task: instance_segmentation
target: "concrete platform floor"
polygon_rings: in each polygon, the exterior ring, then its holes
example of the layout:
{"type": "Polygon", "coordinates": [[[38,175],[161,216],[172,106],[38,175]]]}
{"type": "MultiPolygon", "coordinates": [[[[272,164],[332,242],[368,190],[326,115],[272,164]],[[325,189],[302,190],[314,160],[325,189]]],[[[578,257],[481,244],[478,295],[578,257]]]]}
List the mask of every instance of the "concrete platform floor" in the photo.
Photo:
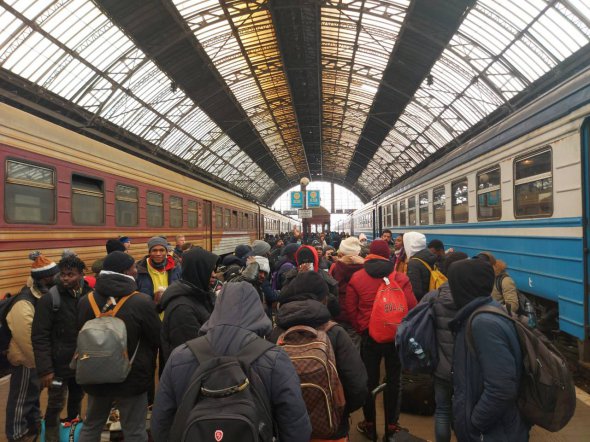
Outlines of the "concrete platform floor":
{"type": "MultiPolygon", "coordinates": [[[[577,388],[577,406],[575,415],[567,426],[558,433],[550,433],[537,427],[532,428],[530,442],[590,442],[590,395],[577,388]]],[[[406,414],[402,414],[400,422],[402,426],[409,429],[411,433],[430,441],[434,441],[433,418],[406,414]]],[[[2,407],[0,414],[0,442],[6,442],[4,431],[6,401],[9,385],[7,376],[0,380],[0,403],[2,407]]],[[[356,424],[364,418],[360,410],[352,415],[352,426],[350,437],[350,442],[364,442],[368,440],[356,431],[356,424]]],[[[378,428],[381,438],[383,433],[383,416],[382,407],[378,407],[378,428]]],[[[47,400],[46,390],[41,394],[41,405],[43,411],[47,400]]]]}

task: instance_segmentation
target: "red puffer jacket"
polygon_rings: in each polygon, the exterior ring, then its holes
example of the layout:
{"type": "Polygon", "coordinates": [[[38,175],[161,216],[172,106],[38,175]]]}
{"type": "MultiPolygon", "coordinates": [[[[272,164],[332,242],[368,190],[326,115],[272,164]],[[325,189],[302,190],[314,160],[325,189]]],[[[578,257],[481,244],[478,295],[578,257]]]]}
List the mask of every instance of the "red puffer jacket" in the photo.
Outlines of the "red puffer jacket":
{"type": "MultiPolygon", "coordinates": [[[[368,255],[364,264],[364,268],[353,274],[348,284],[345,298],[344,307],[348,319],[355,330],[360,334],[368,328],[370,318],[376,293],[382,282],[382,278],[389,275],[393,272],[394,264],[390,261],[378,255],[368,255]]],[[[394,280],[398,284],[405,294],[408,307],[408,311],[416,306],[417,302],[413,292],[411,284],[408,278],[405,274],[397,272],[394,280]]]]}

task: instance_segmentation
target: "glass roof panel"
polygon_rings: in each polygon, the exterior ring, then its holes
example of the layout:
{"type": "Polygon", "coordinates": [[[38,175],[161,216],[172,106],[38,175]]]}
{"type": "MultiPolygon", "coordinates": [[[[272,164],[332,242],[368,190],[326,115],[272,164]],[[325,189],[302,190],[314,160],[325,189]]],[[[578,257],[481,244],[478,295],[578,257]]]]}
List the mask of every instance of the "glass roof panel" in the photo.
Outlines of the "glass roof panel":
{"type": "Polygon", "coordinates": [[[438,61],[431,70],[432,83],[425,81],[376,154],[383,155],[383,150],[403,144],[403,150],[395,155],[395,161],[404,165],[403,169],[397,171],[397,178],[420,157],[426,157],[445,145],[491,113],[574,52],[590,42],[590,9],[584,0],[547,2],[543,0],[529,0],[507,3],[502,0],[479,0],[471,10],[438,61]]]}
{"type": "Polygon", "coordinates": [[[322,93],[324,102],[322,139],[324,168],[327,178],[341,177],[345,176],[387,63],[402,24],[409,1],[349,0],[345,1],[329,0],[322,4],[322,40],[321,49],[322,79],[322,93]],[[349,135],[345,141],[342,135],[345,127],[349,135]]]}
{"type": "Polygon", "coordinates": [[[198,166],[198,158],[211,158],[223,167],[223,176],[233,179],[229,183],[242,192],[246,192],[259,199],[277,185],[251,160],[180,90],[172,91],[170,79],[152,62],[89,0],[64,0],[59,2],[19,1],[0,5],[0,66],[80,105],[99,116],[159,147],[164,149],[198,166]],[[213,151],[217,147],[223,150],[221,155],[213,151]],[[231,156],[231,161],[224,160],[222,156],[231,156]]]}

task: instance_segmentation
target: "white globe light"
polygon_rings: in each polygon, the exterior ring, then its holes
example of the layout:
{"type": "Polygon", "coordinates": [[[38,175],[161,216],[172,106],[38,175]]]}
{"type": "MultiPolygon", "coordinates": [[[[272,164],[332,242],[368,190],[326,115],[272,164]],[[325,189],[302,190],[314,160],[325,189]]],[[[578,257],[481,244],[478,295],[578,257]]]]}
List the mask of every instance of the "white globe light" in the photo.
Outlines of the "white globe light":
{"type": "Polygon", "coordinates": [[[306,177],[302,177],[300,180],[300,184],[304,186],[307,186],[310,182],[310,180],[306,177]]]}

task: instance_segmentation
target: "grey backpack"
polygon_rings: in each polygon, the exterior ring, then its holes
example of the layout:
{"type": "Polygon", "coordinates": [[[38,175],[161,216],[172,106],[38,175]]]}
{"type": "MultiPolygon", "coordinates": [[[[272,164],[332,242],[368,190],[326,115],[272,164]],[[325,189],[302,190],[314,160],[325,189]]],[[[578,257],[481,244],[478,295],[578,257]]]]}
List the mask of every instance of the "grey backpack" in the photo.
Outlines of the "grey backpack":
{"type": "Polygon", "coordinates": [[[115,316],[126,301],[139,292],[135,292],[121,298],[112,310],[101,312],[94,297],[94,293],[89,293],[88,298],[96,318],[86,322],[80,331],[77,340],[77,350],[71,365],[76,371],[76,382],[81,385],[120,383],[126,380],[139,347],[139,340],[131,359],[129,359],[127,348],[127,332],[125,322],[115,316]]]}

